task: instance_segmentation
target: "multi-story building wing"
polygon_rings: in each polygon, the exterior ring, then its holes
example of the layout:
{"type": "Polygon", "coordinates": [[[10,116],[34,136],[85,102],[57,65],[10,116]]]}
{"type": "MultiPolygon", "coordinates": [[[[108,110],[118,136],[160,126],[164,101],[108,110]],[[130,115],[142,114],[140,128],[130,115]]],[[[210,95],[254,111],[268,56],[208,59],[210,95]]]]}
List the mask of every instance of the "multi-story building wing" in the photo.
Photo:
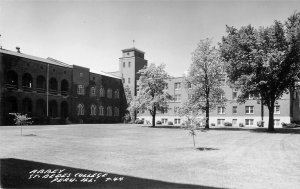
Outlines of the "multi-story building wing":
{"type": "MultiPolygon", "coordinates": [[[[269,113],[267,107],[261,105],[260,99],[249,96],[249,99],[244,104],[240,104],[236,101],[239,94],[239,91],[227,85],[225,79],[223,82],[223,88],[225,95],[221,98],[227,98],[226,106],[220,106],[210,112],[210,124],[218,126],[222,126],[226,122],[230,122],[234,126],[241,124],[245,126],[257,126],[257,122],[263,120],[267,126],[268,122],[268,117],[269,113]]],[[[164,124],[171,122],[176,125],[179,125],[183,123],[184,117],[179,117],[177,113],[182,104],[188,100],[190,94],[189,90],[192,86],[187,83],[184,79],[184,77],[174,77],[167,81],[167,87],[166,89],[169,94],[173,96],[174,100],[168,103],[168,109],[163,112],[158,112],[155,119],[160,121],[164,124]]],[[[275,127],[281,127],[281,122],[288,123],[300,120],[300,105],[299,100],[300,92],[295,91],[295,92],[285,94],[276,102],[274,116],[275,127]]],[[[127,67],[125,71],[124,66],[127,65],[125,61],[120,61],[120,74],[124,77],[126,86],[126,77],[130,74],[135,75],[139,69],[127,67]]],[[[149,112],[140,112],[138,117],[151,123],[152,119],[149,112]]],[[[198,118],[205,117],[205,111],[198,118]]],[[[136,95],[136,87],[134,87],[135,93],[136,95]]]]}
{"type": "Polygon", "coordinates": [[[27,114],[33,118],[35,124],[56,123],[64,123],[69,120],[73,122],[82,123],[89,123],[120,122],[126,108],[126,101],[121,78],[104,73],[99,74],[90,72],[89,68],[86,68],[74,65],[69,65],[51,58],[45,59],[3,49],[0,49],[0,63],[1,67],[0,80],[0,102],[1,106],[0,115],[0,125],[5,125],[12,124],[12,116],[8,113],[22,113],[27,114]]]}

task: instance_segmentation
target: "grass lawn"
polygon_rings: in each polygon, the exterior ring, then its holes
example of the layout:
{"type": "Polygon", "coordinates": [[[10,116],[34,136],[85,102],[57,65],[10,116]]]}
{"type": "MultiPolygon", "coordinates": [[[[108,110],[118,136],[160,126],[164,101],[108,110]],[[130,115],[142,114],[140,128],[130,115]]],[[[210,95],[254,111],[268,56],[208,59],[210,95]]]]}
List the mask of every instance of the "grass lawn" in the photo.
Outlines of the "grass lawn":
{"type": "MultiPolygon", "coordinates": [[[[175,185],[164,185],[165,183],[182,184],[186,185],[177,185],[177,188],[190,188],[200,186],[223,188],[300,188],[300,129],[282,129],[275,133],[261,132],[266,129],[243,129],[217,128],[204,132],[197,132],[196,141],[197,150],[193,150],[193,141],[187,130],[163,128],[151,128],[143,126],[116,124],[77,125],[37,126],[24,126],[23,131],[24,136],[20,136],[20,129],[14,126],[0,127],[0,158],[9,164],[6,158],[11,158],[20,164],[24,165],[34,162],[44,163],[43,166],[55,165],[70,168],[95,171],[121,175],[129,179],[140,179],[133,181],[149,183],[149,179],[153,181],[152,185],[136,185],[142,187],[157,188],[157,186],[176,188],[175,185]]],[[[133,185],[126,186],[126,182],[123,188],[132,188],[133,185]]],[[[110,185],[115,188],[119,186],[110,185]]]]}

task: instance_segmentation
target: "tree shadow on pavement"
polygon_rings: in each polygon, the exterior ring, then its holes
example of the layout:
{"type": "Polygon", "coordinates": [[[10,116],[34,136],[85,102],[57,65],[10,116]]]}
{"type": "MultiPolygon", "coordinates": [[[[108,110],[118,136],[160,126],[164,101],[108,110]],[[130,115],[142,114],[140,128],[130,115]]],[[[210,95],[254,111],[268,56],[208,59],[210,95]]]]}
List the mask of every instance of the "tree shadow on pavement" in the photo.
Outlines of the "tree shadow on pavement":
{"type": "Polygon", "coordinates": [[[5,159],[0,159],[1,174],[0,176],[1,180],[0,184],[1,188],[107,188],[114,188],[112,189],[121,188],[135,189],[149,188],[158,189],[158,188],[181,189],[194,188],[212,189],[216,188],[206,186],[175,183],[161,181],[135,177],[125,175],[121,175],[99,171],[94,171],[75,168],[44,163],[25,160],[10,158],[5,159]]]}

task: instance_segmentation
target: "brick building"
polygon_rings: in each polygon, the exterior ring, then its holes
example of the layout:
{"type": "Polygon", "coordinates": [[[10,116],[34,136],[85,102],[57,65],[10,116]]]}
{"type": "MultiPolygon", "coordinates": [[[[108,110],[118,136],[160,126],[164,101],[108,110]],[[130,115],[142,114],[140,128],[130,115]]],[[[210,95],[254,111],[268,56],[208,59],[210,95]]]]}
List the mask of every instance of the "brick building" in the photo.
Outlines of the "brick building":
{"type": "Polygon", "coordinates": [[[44,124],[48,123],[53,124],[64,123],[69,120],[75,123],[106,123],[121,122],[121,119],[125,112],[126,108],[126,100],[121,78],[105,73],[93,73],[87,68],[74,65],[69,65],[51,58],[45,59],[16,52],[3,49],[0,49],[0,102],[1,106],[0,111],[0,125],[5,125],[12,124],[12,117],[8,114],[14,112],[25,113],[32,117],[35,124],[44,124]]]}
{"type": "MultiPolygon", "coordinates": [[[[266,126],[268,123],[268,108],[265,106],[261,106],[260,100],[251,97],[243,104],[238,104],[236,100],[238,95],[239,91],[229,87],[224,80],[223,90],[225,91],[225,98],[228,100],[225,107],[218,107],[210,113],[210,123],[219,126],[224,125],[225,122],[229,122],[233,124],[233,126],[237,126],[241,123],[246,126],[256,126],[258,121],[263,119],[266,126]]],[[[168,124],[169,121],[176,125],[180,125],[184,118],[178,116],[176,112],[178,107],[180,107],[182,103],[189,99],[189,86],[186,85],[183,77],[175,77],[167,81],[168,87],[167,92],[174,97],[174,101],[170,101],[168,104],[168,110],[163,113],[157,113],[156,120],[160,120],[164,124],[168,124]]],[[[300,102],[299,104],[300,94],[299,90],[295,92],[284,94],[281,99],[276,102],[274,117],[275,127],[281,127],[281,122],[289,123],[292,121],[300,121],[300,102]]],[[[132,48],[130,49],[123,50],[123,56],[120,60],[120,75],[123,79],[125,85],[131,85],[131,88],[135,90],[134,94],[136,94],[136,82],[139,78],[136,74],[142,66],[147,65],[139,62],[137,62],[138,66],[130,67],[129,61],[126,57],[126,53],[130,52],[133,53],[136,49],[132,48]],[[134,85],[126,80],[132,78],[135,76],[134,85]]],[[[147,121],[152,122],[152,119],[149,112],[139,113],[138,117],[147,121]]],[[[203,117],[205,117],[205,112],[203,112],[203,117]]]]}

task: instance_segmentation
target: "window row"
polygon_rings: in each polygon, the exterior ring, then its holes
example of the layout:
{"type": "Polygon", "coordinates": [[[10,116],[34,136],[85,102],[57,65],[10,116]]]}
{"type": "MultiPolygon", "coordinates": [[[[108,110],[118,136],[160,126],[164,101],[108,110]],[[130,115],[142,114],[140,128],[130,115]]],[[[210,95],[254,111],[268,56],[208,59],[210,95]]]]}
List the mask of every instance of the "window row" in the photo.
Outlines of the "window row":
{"type": "MultiPolygon", "coordinates": [[[[93,116],[99,115],[100,116],[110,116],[108,117],[115,116],[119,116],[119,108],[117,107],[112,108],[111,106],[107,106],[106,111],[104,107],[105,106],[99,106],[98,111],[99,112],[97,115],[97,106],[93,104],[89,107],[90,109],[90,115],[93,116]]],[[[83,104],[78,104],[77,109],[77,115],[85,115],[85,109],[83,104]]]]}
{"type": "MultiPolygon", "coordinates": [[[[105,93],[107,94],[107,98],[112,98],[119,99],[120,97],[119,90],[115,90],[113,93],[113,90],[109,88],[108,90],[107,88],[107,93],[103,87],[101,87],[99,91],[100,97],[105,97],[105,93]]],[[[78,85],[77,92],[78,95],[84,95],[85,93],[84,85],[78,85]]],[[[91,87],[90,90],[90,96],[96,96],[96,87],[91,87]]]]}
{"type": "MultiPolygon", "coordinates": [[[[126,66],[126,63],[124,61],[123,63],[123,68],[127,67],[126,66]]],[[[131,65],[131,62],[128,62],[128,66],[130,69],[131,65]]]]}
{"type": "MultiPolygon", "coordinates": [[[[245,106],[245,114],[254,114],[254,106],[245,106]]],[[[220,114],[225,114],[225,107],[217,107],[217,113],[220,114]]],[[[280,114],[280,105],[276,105],[274,108],[274,114],[280,114]]],[[[236,114],[238,113],[237,108],[237,106],[233,106],[232,109],[232,114],[236,114]]]]}
{"type": "MultiPolygon", "coordinates": [[[[254,119],[245,119],[245,126],[254,126],[254,119]]],[[[226,119],[217,119],[217,126],[224,126],[225,120],[226,119]]],[[[276,126],[280,126],[280,119],[274,119],[274,125],[276,126]]],[[[237,119],[232,119],[232,126],[238,126],[238,124],[237,119]]]]}
{"type": "MultiPolygon", "coordinates": [[[[14,71],[11,70],[7,72],[6,81],[6,86],[12,88],[18,88],[18,74],[14,71]]],[[[33,77],[28,73],[24,73],[22,77],[22,86],[23,90],[30,91],[33,89],[33,77]]],[[[45,77],[41,75],[39,75],[36,79],[36,91],[39,92],[46,92],[47,86],[47,82],[45,77]]],[[[52,78],[49,79],[49,92],[55,94],[58,92],[58,83],[57,79],[52,77],[52,78]]],[[[66,95],[69,90],[69,84],[67,80],[65,79],[61,80],[60,89],[62,95],[66,95]]]]}

